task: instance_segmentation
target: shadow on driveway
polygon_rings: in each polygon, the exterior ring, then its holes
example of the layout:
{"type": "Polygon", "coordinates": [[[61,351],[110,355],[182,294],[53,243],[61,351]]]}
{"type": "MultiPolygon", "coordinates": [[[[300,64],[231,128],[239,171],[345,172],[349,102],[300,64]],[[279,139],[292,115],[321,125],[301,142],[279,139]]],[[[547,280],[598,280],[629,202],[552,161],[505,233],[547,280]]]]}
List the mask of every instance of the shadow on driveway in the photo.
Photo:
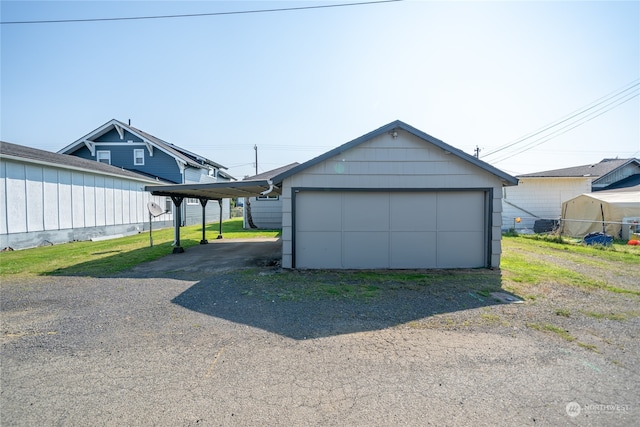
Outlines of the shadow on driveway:
{"type": "Polygon", "coordinates": [[[282,252],[282,242],[276,238],[217,240],[208,244],[189,247],[184,253],[170,254],[154,261],[144,263],[116,275],[116,277],[146,278],[187,280],[197,282],[170,301],[175,304],[196,312],[276,333],[294,339],[306,339],[382,329],[426,318],[438,314],[448,313],[500,304],[489,292],[501,291],[501,272],[482,269],[475,270],[369,271],[349,271],[281,270],[279,266],[282,252]]]}
{"type": "Polygon", "coordinates": [[[393,271],[344,272],[328,271],[277,271],[267,272],[263,269],[229,273],[212,279],[199,281],[171,301],[176,304],[196,312],[261,329],[298,340],[383,329],[439,314],[490,306],[501,303],[490,296],[488,292],[501,291],[501,273],[486,270],[397,272],[393,271]]]}

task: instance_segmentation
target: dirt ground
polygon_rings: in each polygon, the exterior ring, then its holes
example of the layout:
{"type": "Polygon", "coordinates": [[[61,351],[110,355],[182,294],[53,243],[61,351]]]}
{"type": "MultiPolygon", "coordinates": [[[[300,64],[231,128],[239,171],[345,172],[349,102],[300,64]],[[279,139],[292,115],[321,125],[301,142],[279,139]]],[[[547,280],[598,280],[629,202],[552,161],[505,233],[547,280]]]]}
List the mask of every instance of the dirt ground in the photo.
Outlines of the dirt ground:
{"type": "Polygon", "coordinates": [[[280,242],[267,240],[260,243],[223,242],[197,247],[139,267],[115,277],[46,277],[1,283],[1,320],[0,425],[26,425],[353,425],[461,425],[499,426],[528,425],[638,425],[640,418],[640,332],[639,296],[545,284],[529,291],[532,295],[519,304],[499,302],[487,292],[501,289],[501,271],[412,272],[415,281],[399,275],[387,282],[327,272],[280,271],[276,265],[280,242]],[[344,282],[343,292],[335,294],[335,281],[344,282]]]}

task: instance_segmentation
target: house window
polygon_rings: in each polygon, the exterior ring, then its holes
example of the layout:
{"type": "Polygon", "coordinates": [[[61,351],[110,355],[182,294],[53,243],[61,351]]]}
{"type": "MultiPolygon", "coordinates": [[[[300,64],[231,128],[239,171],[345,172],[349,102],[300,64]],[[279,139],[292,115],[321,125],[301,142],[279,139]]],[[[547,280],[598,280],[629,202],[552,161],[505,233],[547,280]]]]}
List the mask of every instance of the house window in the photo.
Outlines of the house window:
{"type": "Polygon", "coordinates": [[[188,198],[186,199],[187,205],[199,205],[200,203],[199,199],[195,198],[188,198]]]}
{"type": "Polygon", "coordinates": [[[165,211],[168,212],[172,212],[172,208],[173,204],[171,197],[166,197],[165,202],[165,211]]]}
{"type": "Polygon", "coordinates": [[[256,200],[260,201],[263,200],[270,200],[275,201],[279,200],[279,196],[277,195],[271,196],[268,195],[264,196],[260,196],[256,197],[256,200]]]}
{"type": "Polygon", "coordinates": [[[144,165],[144,149],[134,149],[134,165],[144,165]]]}
{"type": "Polygon", "coordinates": [[[110,151],[106,150],[98,150],[96,153],[96,159],[98,162],[105,163],[110,165],[111,163],[110,155],[110,151]]]}

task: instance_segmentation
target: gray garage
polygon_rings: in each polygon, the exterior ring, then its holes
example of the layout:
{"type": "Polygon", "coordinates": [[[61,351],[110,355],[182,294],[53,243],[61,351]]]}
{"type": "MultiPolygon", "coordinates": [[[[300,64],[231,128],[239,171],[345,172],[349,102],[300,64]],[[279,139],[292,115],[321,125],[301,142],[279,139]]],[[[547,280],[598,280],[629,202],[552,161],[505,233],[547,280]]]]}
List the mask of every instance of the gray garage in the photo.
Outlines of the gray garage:
{"type": "Polygon", "coordinates": [[[283,266],[293,268],[328,268],[351,269],[387,268],[459,268],[498,267],[500,262],[501,214],[502,186],[517,185],[517,179],[486,163],[400,121],[395,121],[273,178],[282,190],[283,214],[283,266]]]}
{"type": "Polygon", "coordinates": [[[365,269],[462,268],[499,267],[501,250],[502,186],[517,185],[517,179],[476,158],[400,121],[395,121],[309,161],[278,174],[261,180],[165,187],[146,187],[155,194],[216,198],[265,194],[279,195],[282,205],[282,267],[287,268],[365,269]]]}

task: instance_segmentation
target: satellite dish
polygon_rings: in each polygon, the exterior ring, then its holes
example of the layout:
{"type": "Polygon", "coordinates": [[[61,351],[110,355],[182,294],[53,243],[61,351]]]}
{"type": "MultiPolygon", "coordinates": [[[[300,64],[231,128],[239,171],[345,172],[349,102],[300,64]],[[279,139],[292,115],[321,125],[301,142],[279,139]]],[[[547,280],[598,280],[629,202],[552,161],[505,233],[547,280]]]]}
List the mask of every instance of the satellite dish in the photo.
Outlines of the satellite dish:
{"type": "Polygon", "coordinates": [[[164,211],[161,206],[156,203],[152,201],[149,201],[147,205],[149,212],[152,216],[156,217],[163,214],[165,212],[164,211]]]}

